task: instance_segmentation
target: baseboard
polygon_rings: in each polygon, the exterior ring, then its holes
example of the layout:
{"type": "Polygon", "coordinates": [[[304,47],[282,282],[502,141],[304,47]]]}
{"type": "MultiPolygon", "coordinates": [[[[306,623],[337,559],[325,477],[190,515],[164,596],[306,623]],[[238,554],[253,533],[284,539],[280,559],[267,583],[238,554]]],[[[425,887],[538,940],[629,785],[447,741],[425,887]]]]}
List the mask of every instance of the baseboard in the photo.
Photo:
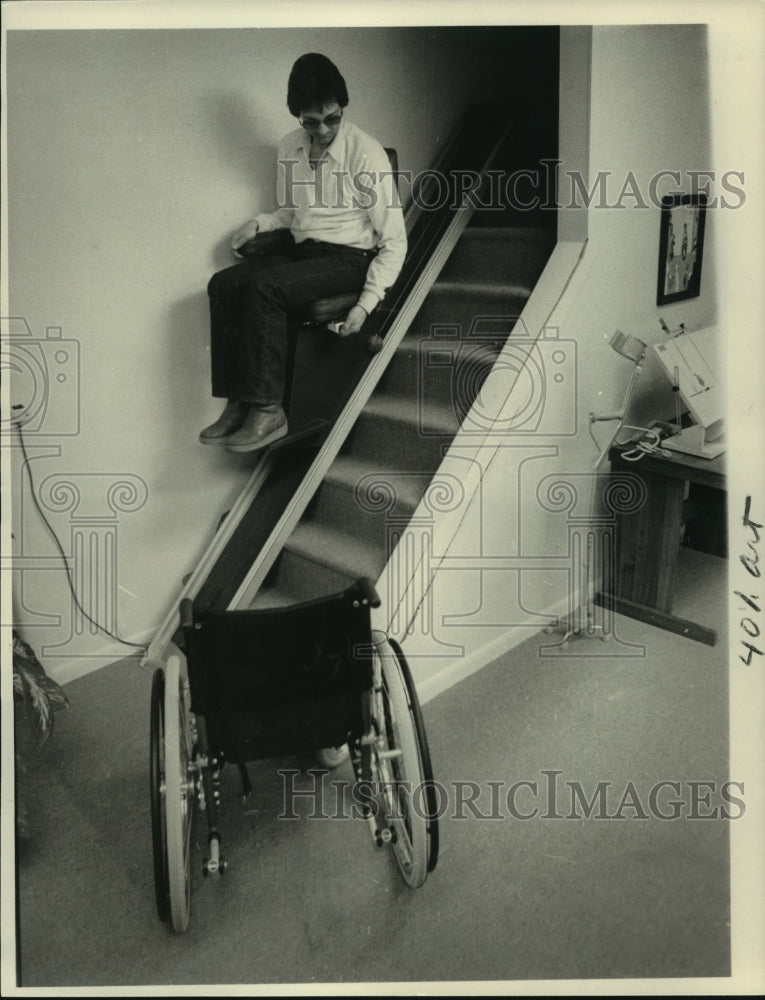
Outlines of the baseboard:
{"type": "MultiPolygon", "coordinates": [[[[510,628],[496,639],[457,661],[449,659],[440,670],[417,684],[418,697],[421,703],[425,704],[495,661],[502,656],[538,634],[545,627],[539,625],[539,616],[534,616],[526,624],[510,628]]],[[[571,601],[567,598],[548,609],[551,625],[566,617],[571,609],[571,601]]],[[[406,647],[403,643],[402,648],[406,655],[406,647]]]]}
{"type": "Polygon", "coordinates": [[[39,655],[48,675],[59,684],[65,685],[127,658],[143,659],[149,643],[155,633],[155,629],[150,629],[123,639],[125,645],[121,646],[113,640],[106,640],[103,647],[95,649],[92,653],[58,657],[44,651],[39,655]]]}

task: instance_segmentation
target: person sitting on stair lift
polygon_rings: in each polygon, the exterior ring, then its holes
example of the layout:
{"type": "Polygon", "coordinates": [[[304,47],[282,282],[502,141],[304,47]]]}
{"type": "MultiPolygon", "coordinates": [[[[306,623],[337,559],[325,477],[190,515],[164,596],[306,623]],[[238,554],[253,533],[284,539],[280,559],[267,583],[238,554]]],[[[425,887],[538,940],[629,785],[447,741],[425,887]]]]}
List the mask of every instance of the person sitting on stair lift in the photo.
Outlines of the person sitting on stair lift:
{"type": "Polygon", "coordinates": [[[407,251],[406,227],[384,146],[343,117],[349,100],[345,81],[334,64],[324,55],[309,53],[296,60],[288,79],[287,108],[301,123],[280,142],[277,163],[277,211],[248,220],[233,236],[232,250],[243,260],[215,274],[209,282],[212,396],[228,400],[220,417],[198,435],[201,443],[223,445],[232,452],[248,452],[267,446],[287,434],[287,417],[283,409],[289,341],[289,314],[313,301],[346,293],[358,293],[358,298],[338,330],[341,336],[357,333],[399,275],[407,251]],[[245,258],[246,246],[259,234],[279,233],[277,249],[245,258]]]}

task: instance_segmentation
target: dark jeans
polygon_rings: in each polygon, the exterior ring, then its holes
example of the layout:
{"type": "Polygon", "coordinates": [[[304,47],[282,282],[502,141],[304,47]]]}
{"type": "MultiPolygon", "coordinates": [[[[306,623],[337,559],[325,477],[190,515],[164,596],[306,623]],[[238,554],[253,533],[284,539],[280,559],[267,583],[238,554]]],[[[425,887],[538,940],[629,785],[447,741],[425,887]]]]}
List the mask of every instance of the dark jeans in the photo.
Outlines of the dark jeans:
{"type": "Polygon", "coordinates": [[[311,301],[340,294],[362,291],[372,253],[353,248],[312,241],[296,244],[290,235],[285,233],[284,250],[248,259],[216,273],[208,284],[211,325],[211,368],[213,396],[270,405],[283,402],[287,362],[290,314],[311,301]]]}

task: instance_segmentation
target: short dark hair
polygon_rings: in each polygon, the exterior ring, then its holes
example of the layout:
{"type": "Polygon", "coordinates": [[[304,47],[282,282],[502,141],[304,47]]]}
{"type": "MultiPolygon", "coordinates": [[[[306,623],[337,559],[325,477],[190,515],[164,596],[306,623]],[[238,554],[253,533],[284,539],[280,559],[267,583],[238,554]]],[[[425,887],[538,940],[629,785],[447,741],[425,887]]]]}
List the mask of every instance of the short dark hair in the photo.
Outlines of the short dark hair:
{"type": "Polygon", "coordinates": [[[307,53],[297,59],[292,68],[288,83],[287,105],[292,115],[299,118],[300,112],[334,102],[344,109],[348,104],[349,100],[345,81],[335,65],[326,56],[316,53],[307,53]]]}

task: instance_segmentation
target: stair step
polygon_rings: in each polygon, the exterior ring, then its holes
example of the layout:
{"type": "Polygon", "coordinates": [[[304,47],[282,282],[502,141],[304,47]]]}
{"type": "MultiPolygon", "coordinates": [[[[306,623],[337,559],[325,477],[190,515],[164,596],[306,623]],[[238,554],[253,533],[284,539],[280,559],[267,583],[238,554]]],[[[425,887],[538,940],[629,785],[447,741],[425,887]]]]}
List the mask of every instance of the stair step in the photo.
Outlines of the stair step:
{"type": "Polygon", "coordinates": [[[366,416],[384,419],[394,420],[401,424],[409,424],[427,433],[441,435],[454,435],[459,428],[454,410],[449,402],[427,396],[421,399],[397,398],[389,394],[380,393],[372,396],[360,418],[366,416]]]}
{"type": "Polygon", "coordinates": [[[436,470],[423,469],[420,473],[410,473],[402,472],[400,467],[360,460],[350,455],[342,454],[337,457],[324,481],[327,486],[339,493],[344,492],[355,497],[366,495],[365,504],[370,507],[380,506],[370,494],[372,482],[387,483],[393,487],[403,506],[408,510],[413,510],[417,505],[424,491],[436,470]]]}
{"type": "Polygon", "coordinates": [[[538,279],[551,253],[554,243],[554,233],[538,227],[510,227],[474,228],[469,227],[463,234],[441,272],[440,277],[443,281],[477,282],[493,284],[508,282],[532,289],[538,279]]]}
{"type": "Polygon", "coordinates": [[[336,571],[329,567],[305,558],[298,553],[285,549],[280,554],[274,567],[256,595],[252,604],[252,608],[282,607],[335,594],[344,591],[360,574],[352,576],[336,571]]]}
{"type": "Polygon", "coordinates": [[[517,286],[500,286],[493,288],[489,285],[445,283],[434,285],[414,319],[412,329],[413,336],[430,335],[431,331],[443,327],[458,331],[459,337],[468,339],[476,335],[483,336],[482,330],[491,329],[497,337],[509,335],[526,305],[530,295],[530,289],[517,286]]]}
{"type": "Polygon", "coordinates": [[[517,298],[526,300],[530,295],[532,290],[530,285],[518,282],[498,281],[492,283],[478,278],[471,281],[462,279],[458,280],[446,280],[442,274],[431,290],[431,296],[436,300],[445,296],[452,298],[461,297],[469,297],[494,302],[498,300],[517,298]]]}
{"type": "MultiPolygon", "coordinates": [[[[443,335],[443,330],[434,330],[432,335],[406,337],[401,343],[376,389],[376,395],[387,394],[396,397],[412,397],[433,402],[438,400],[451,410],[455,401],[464,396],[466,389],[476,390],[494,365],[500,348],[499,342],[504,343],[507,337],[504,333],[498,337],[491,328],[483,340],[480,328],[472,331],[473,337],[456,336],[448,337],[443,335]]],[[[466,406],[461,406],[458,411],[464,414],[466,406]]]]}
{"type": "Polygon", "coordinates": [[[315,530],[328,530],[342,533],[346,544],[348,535],[378,549],[388,549],[390,535],[410,520],[432,479],[432,472],[404,472],[399,469],[381,468],[352,459],[348,464],[357,468],[353,479],[331,475],[324,480],[303,520],[315,530]]]}
{"type": "Polygon", "coordinates": [[[454,435],[422,436],[418,443],[413,443],[409,438],[402,440],[400,436],[401,425],[392,420],[381,425],[367,421],[358,424],[348,442],[349,452],[358,457],[367,456],[375,465],[388,464],[397,459],[399,470],[406,472],[423,472],[434,465],[439,466],[454,435]]]}
{"type": "Polygon", "coordinates": [[[387,562],[386,553],[364,539],[358,538],[344,531],[324,526],[317,530],[310,521],[301,521],[296,527],[285,546],[282,558],[292,556],[316,564],[349,581],[365,575],[376,581],[387,562]]]}
{"type": "Polygon", "coordinates": [[[287,607],[299,602],[294,594],[275,586],[264,585],[259,590],[250,606],[251,610],[258,609],[260,610],[287,607]]]}

